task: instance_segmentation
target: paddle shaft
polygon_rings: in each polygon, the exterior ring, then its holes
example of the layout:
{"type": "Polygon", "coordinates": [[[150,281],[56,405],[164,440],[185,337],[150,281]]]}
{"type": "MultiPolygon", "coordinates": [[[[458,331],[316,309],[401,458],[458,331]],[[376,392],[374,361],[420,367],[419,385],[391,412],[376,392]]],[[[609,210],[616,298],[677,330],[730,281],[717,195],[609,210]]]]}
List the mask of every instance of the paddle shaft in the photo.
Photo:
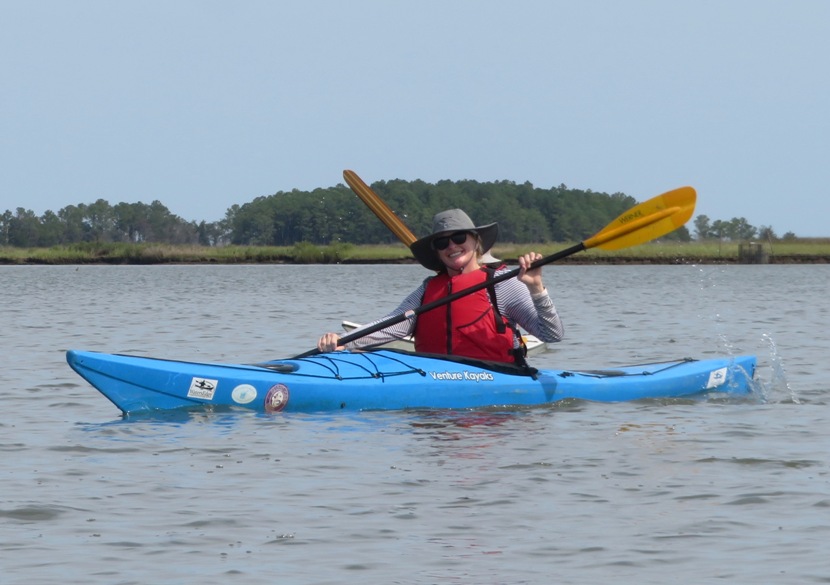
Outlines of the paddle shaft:
{"type": "MultiPolygon", "coordinates": [[[[490,286],[515,277],[519,274],[521,268],[516,268],[483,282],[418,307],[413,310],[398,314],[339,338],[338,346],[342,346],[350,342],[414,317],[428,311],[449,303],[490,286]]],[[[584,242],[540,259],[532,263],[529,269],[535,269],[586,249],[584,242]]],[[[317,348],[296,356],[298,358],[308,357],[322,353],[317,348]]]]}
{"type": "MultiPolygon", "coordinates": [[[[339,345],[343,345],[360,338],[431,310],[493,285],[517,276],[522,268],[516,268],[490,279],[423,305],[413,310],[396,315],[370,326],[358,330],[340,338],[339,345]]],[[[586,249],[584,243],[579,244],[540,259],[532,263],[528,270],[535,269],[586,249]]],[[[315,350],[309,355],[314,355],[319,350],[315,350]]]]}

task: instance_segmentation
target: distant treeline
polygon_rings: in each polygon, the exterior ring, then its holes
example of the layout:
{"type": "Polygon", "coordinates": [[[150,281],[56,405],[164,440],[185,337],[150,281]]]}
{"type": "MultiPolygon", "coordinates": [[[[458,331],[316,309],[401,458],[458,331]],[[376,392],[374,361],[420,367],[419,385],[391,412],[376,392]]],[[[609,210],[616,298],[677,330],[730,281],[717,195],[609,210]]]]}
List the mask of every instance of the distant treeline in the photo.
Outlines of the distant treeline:
{"type": "MultiPolygon", "coordinates": [[[[347,186],[338,185],[330,188],[301,191],[280,192],[229,208],[224,219],[216,222],[190,222],[173,214],[160,202],[111,204],[102,198],[91,204],[70,205],[56,212],[48,211],[40,216],[21,207],[0,216],[0,245],[20,247],[48,247],[86,242],[160,243],[168,244],[288,246],[303,242],[321,245],[336,243],[363,244],[388,244],[397,240],[347,186]]],[[[616,217],[637,204],[635,199],[621,193],[610,194],[559,187],[544,189],[508,181],[482,183],[470,180],[436,182],[392,180],[373,183],[372,187],[417,236],[430,233],[433,213],[450,208],[462,208],[479,224],[499,221],[501,242],[529,243],[581,241],[593,235],[616,217]]],[[[758,237],[776,239],[771,227],[754,228],[743,218],[713,221],[700,214],[694,221],[696,239],[712,238],[742,240],[758,237]]],[[[692,237],[685,226],[668,235],[668,239],[689,241],[692,237]]]]}

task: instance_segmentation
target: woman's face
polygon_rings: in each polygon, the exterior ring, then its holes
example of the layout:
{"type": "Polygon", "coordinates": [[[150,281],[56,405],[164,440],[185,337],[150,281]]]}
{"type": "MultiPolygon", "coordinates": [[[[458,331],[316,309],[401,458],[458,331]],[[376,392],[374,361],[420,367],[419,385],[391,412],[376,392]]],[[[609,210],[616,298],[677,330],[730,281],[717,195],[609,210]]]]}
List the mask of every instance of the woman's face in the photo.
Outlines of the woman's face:
{"type": "Polygon", "coordinates": [[[450,275],[456,275],[462,273],[470,272],[479,268],[477,257],[477,237],[471,232],[458,232],[436,239],[433,243],[440,260],[447,268],[450,275]]]}

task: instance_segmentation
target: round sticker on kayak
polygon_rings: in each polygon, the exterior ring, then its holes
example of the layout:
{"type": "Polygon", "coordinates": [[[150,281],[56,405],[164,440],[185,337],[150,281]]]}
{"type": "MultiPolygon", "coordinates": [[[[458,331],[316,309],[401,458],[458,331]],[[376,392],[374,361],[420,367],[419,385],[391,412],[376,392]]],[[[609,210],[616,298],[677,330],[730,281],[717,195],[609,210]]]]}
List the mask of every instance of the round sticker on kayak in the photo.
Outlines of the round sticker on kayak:
{"type": "Polygon", "coordinates": [[[256,388],[254,386],[247,384],[242,384],[235,387],[232,392],[232,399],[239,404],[247,404],[251,402],[256,398],[257,394],[256,388]]]}
{"type": "Polygon", "coordinates": [[[279,412],[283,410],[287,404],[290,395],[288,387],[280,383],[270,388],[265,398],[265,409],[267,413],[279,412]]]}

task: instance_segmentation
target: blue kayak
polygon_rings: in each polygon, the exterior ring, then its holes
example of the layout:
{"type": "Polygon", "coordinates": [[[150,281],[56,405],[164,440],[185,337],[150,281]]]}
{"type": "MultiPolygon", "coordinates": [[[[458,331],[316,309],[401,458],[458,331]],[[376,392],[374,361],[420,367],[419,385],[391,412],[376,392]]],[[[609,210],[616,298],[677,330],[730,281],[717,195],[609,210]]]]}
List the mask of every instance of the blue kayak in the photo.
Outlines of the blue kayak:
{"type": "Polygon", "coordinates": [[[617,402],[647,399],[692,397],[709,394],[750,395],[757,358],[750,355],[702,360],[686,359],[597,370],[539,370],[478,361],[384,349],[359,352],[342,351],[273,361],[252,365],[198,363],[134,356],[70,350],[66,357],[71,367],[126,414],[192,407],[240,407],[262,412],[307,412],[421,409],[459,409],[539,405],[569,399],[605,402],[617,402]]]}

